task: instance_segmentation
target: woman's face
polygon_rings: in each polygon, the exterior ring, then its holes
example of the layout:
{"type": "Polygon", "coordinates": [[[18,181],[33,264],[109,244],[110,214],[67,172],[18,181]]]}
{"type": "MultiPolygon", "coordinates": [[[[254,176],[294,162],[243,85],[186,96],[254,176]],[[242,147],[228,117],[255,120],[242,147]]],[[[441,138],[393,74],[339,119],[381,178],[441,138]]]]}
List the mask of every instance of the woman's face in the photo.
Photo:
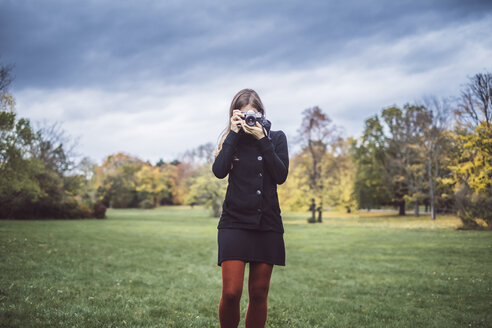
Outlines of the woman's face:
{"type": "Polygon", "coordinates": [[[260,112],[250,104],[249,104],[244,106],[239,110],[242,112],[247,112],[248,110],[252,110],[256,113],[260,112]]]}

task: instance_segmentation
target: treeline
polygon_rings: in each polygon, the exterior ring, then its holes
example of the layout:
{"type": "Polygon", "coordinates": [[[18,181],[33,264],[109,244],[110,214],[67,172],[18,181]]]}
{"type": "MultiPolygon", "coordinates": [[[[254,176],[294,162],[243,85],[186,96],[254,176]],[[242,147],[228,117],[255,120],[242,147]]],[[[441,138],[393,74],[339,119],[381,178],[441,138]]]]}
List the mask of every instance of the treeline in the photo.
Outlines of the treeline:
{"type": "MultiPolygon", "coordinates": [[[[360,138],[344,138],[341,131],[319,107],[305,109],[296,138],[289,143],[298,142],[301,152],[291,154],[289,176],[286,182],[279,187],[279,197],[283,211],[321,211],[328,207],[350,212],[362,209],[373,209],[389,206],[395,207],[402,216],[411,208],[417,217],[421,206],[430,211],[432,220],[440,213],[457,213],[467,228],[490,227],[492,208],[491,175],[491,155],[492,140],[490,120],[492,74],[484,73],[473,76],[460,94],[454,101],[433,97],[425,98],[420,103],[384,108],[381,112],[366,119],[363,132],[360,138]]],[[[167,204],[198,204],[205,205],[212,209],[214,216],[219,216],[227,182],[216,178],[210,170],[215,145],[208,143],[186,152],[180,159],[170,163],[161,162],[154,165],[120,154],[110,156],[102,166],[97,168],[97,193],[105,205],[113,207],[149,207],[167,204]]]]}
{"type": "Polygon", "coordinates": [[[85,176],[81,174],[68,174],[74,169],[75,163],[71,158],[73,149],[68,149],[67,144],[70,140],[56,124],[35,129],[31,125],[30,121],[25,118],[17,118],[15,111],[15,101],[12,95],[7,92],[12,79],[11,74],[12,66],[0,66],[0,218],[84,218],[89,217],[104,218],[106,209],[102,203],[94,200],[90,193],[90,187],[85,176]]]}
{"type": "Polygon", "coordinates": [[[76,162],[73,141],[57,124],[34,128],[28,118],[18,118],[15,109],[15,99],[9,92],[9,87],[12,81],[12,66],[0,66],[0,219],[38,219],[105,218],[106,208],[153,208],[157,206],[171,204],[205,204],[215,208],[216,214],[220,210],[216,198],[212,201],[197,191],[212,190],[209,186],[216,186],[222,182],[203,183],[207,173],[206,163],[210,163],[214,147],[211,143],[196,148],[183,154],[183,160],[176,160],[166,163],[161,160],[154,165],[129,154],[121,153],[109,155],[100,166],[85,157],[76,162]]]}
{"type": "Polygon", "coordinates": [[[293,156],[288,182],[280,189],[285,208],[294,210],[311,208],[313,212],[327,206],[353,211],[359,209],[372,209],[384,206],[392,206],[398,209],[400,215],[405,215],[408,208],[412,208],[417,217],[421,205],[430,210],[431,219],[435,219],[437,213],[456,213],[462,221],[464,228],[492,228],[492,130],[490,125],[492,116],[492,73],[478,73],[470,79],[460,94],[451,100],[428,97],[417,103],[385,108],[378,114],[366,119],[362,136],[357,139],[349,138],[343,139],[337,128],[320,108],[316,107],[305,110],[298,136],[302,144],[301,152],[293,156]]]}
{"type": "MultiPolygon", "coordinates": [[[[492,227],[491,151],[492,147],[491,116],[492,74],[485,72],[471,77],[460,94],[451,101],[434,97],[424,99],[420,102],[385,108],[365,121],[364,130],[360,138],[343,137],[343,133],[319,107],[305,109],[296,138],[288,141],[292,145],[297,142],[301,151],[291,155],[288,180],[278,188],[282,211],[318,211],[320,217],[323,210],[329,207],[350,212],[392,206],[403,216],[410,208],[416,216],[422,206],[429,210],[433,219],[440,213],[456,213],[462,219],[465,228],[492,227]]],[[[24,218],[89,217],[100,216],[106,208],[151,208],[168,204],[204,205],[211,208],[214,216],[219,216],[227,182],[212,175],[211,166],[216,145],[208,143],[183,153],[178,159],[167,163],[161,160],[155,165],[126,153],[111,154],[100,166],[85,158],[75,164],[66,150],[67,143],[52,129],[32,130],[28,119],[16,119],[14,98],[7,92],[10,76],[8,67],[2,67],[1,86],[0,194],[0,218],[24,218]]]]}

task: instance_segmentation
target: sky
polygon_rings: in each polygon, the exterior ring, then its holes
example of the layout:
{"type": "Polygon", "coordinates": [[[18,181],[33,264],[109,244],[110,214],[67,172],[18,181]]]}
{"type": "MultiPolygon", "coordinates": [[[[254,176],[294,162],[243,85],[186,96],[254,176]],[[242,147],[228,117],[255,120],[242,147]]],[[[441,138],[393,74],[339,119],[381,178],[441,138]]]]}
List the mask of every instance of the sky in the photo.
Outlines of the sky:
{"type": "Polygon", "coordinates": [[[305,109],[318,105],[342,131],[344,136],[358,137],[362,132],[365,120],[389,106],[417,102],[425,96],[456,97],[472,75],[492,69],[492,1],[434,1],[430,0],[332,1],[206,1],[42,0],[0,0],[0,64],[13,64],[15,78],[10,91],[15,96],[17,116],[29,118],[34,126],[44,123],[57,123],[77,141],[77,152],[99,164],[109,155],[122,152],[156,163],[160,159],[168,161],[178,158],[186,151],[208,142],[217,143],[219,135],[228,123],[229,106],[235,94],[243,88],[252,88],[259,94],[273,129],[286,132],[291,155],[296,152],[296,135],[305,109]]]}

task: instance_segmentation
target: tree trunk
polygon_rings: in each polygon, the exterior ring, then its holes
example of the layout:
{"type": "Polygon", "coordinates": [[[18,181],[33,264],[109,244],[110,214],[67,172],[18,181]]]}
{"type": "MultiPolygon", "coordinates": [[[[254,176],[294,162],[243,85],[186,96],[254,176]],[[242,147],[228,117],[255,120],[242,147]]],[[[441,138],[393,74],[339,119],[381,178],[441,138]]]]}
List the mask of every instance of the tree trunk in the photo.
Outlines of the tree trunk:
{"type": "Polygon", "coordinates": [[[419,203],[420,202],[416,201],[414,207],[414,215],[415,217],[419,217],[419,203]]]}
{"type": "Polygon", "coordinates": [[[213,215],[215,218],[219,218],[221,215],[221,206],[218,206],[220,205],[214,202],[212,205],[212,209],[213,215]]]}
{"type": "Polygon", "coordinates": [[[399,207],[399,214],[400,216],[404,216],[405,214],[405,202],[403,199],[401,202],[400,200],[399,207]]]}
{"type": "Polygon", "coordinates": [[[434,181],[432,167],[432,160],[430,157],[428,161],[429,179],[429,192],[430,200],[431,216],[431,220],[435,220],[435,198],[434,185],[434,181]]]}
{"type": "Polygon", "coordinates": [[[311,199],[312,202],[310,206],[311,215],[312,213],[311,219],[307,220],[309,221],[307,222],[314,223],[316,222],[316,216],[315,218],[316,213],[316,209],[315,202],[314,198],[311,199]]]}

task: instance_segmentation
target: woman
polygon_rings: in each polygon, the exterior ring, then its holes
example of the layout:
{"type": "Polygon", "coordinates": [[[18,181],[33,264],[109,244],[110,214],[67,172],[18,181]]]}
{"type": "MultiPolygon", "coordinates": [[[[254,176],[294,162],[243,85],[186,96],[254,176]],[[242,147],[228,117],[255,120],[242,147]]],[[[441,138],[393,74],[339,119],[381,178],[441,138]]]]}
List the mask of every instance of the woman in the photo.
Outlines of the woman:
{"type": "Polygon", "coordinates": [[[285,250],[283,236],[284,232],[277,195],[277,185],[282,183],[287,179],[289,162],[286,135],[281,131],[270,131],[270,122],[264,118],[265,112],[262,102],[256,92],[251,89],[243,89],[236,94],[231,103],[229,114],[229,123],[219,143],[212,169],[215,176],[222,179],[229,175],[227,191],[222,208],[222,214],[218,224],[218,263],[222,271],[222,293],[219,305],[219,319],[221,328],[237,327],[240,319],[240,302],[244,278],[245,264],[249,262],[249,279],[248,283],[249,301],[245,322],[247,328],[264,327],[267,316],[267,299],[273,265],[285,266],[285,250]],[[261,113],[262,117],[247,124],[244,112],[252,111],[248,115],[261,113]]]}

